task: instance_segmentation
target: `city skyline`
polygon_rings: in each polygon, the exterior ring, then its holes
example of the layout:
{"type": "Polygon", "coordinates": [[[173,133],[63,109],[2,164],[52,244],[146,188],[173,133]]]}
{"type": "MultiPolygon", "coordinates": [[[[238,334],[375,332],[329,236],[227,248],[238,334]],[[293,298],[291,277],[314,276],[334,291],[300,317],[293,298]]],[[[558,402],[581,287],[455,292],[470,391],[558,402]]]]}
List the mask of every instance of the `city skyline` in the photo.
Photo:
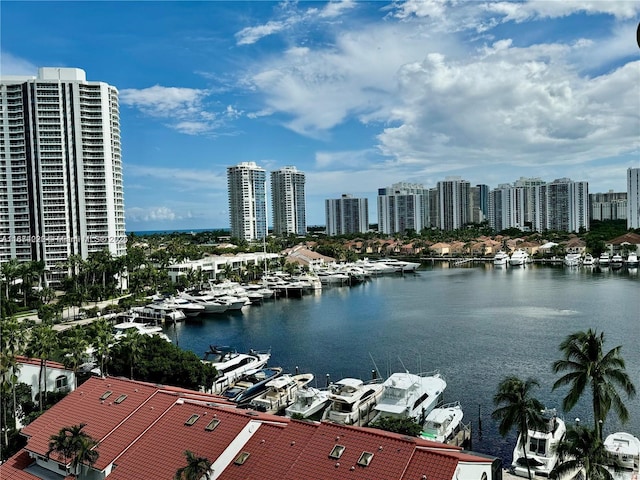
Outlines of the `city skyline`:
{"type": "Polygon", "coordinates": [[[127,231],[229,227],[226,169],[241,162],[254,162],[270,172],[292,164],[306,174],[307,225],[324,225],[324,200],[347,194],[369,199],[370,217],[374,219],[377,190],[395,182],[421,183],[428,189],[452,175],[493,188],[523,177],[538,177],[547,183],[562,177],[588,182],[590,193],[626,191],[626,168],[638,168],[640,120],[637,88],[640,72],[635,32],[640,16],[639,2],[462,2],[453,7],[450,2],[409,0],[402,2],[89,2],[6,2],[3,6],[2,75],[36,75],[38,67],[72,67],[84,69],[89,79],[115,85],[120,95],[124,196],[127,231]]]}

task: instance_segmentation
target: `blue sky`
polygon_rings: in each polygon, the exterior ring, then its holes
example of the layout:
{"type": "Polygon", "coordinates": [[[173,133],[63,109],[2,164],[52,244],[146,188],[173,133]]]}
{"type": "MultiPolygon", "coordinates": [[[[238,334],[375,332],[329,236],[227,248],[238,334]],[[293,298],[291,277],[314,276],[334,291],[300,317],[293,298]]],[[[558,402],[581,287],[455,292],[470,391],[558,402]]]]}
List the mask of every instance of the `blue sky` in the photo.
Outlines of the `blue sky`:
{"type": "Polygon", "coordinates": [[[370,221],[376,222],[376,189],[404,180],[431,187],[451,174],[493,188],[525,176],[551,180],[563,177],[589,182],[590,192],[626,191],[626,168],[640,166],[640,51],[636,42],[640,2],[611,0],[495,2],[454,0],[409,0],[405,1],[275,2],[150,2],[1,2],[1,73],[35,75],[40,65],[84,68],[88,80],[107,82],[120,90],[121,120],[127,230],[212,228],[229,226],[225,167],[251,160],[269,171],[292,164],[306,173],[308,225],[324,224],[324,200],[346,193],[370,199],[370,221]]]}

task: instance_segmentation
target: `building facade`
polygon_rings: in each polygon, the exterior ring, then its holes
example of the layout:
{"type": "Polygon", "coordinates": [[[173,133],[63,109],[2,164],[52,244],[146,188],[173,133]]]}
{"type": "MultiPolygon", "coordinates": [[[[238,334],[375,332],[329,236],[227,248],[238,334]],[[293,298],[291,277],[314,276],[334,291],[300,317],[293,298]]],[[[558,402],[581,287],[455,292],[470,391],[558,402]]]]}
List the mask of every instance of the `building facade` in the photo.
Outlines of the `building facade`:
{"type": "Polygon", "coordinates": [[[543,204],[541,209],[545,211],[542,216],[544,228],[537,231],[548,230],[572,232],[578,232],[582,229],[589,230],[589,198],[587,182],[574,182],[567,178],[561,178],[540,187],[542,193],[539,197],[543,204]]]}
{"type": "Polygon", "coordinates": [[[365,233],[369,230],[368,202],[368,198],[354,198],[350,195],[344,194],[338,199],[329,199],[325,200],[326,233],[330,236],[360,233],[365,233]]]}
{"type": "Polygon", "coordinates": [[[107,249],[114,257],[126,254],[126,246],[118,90],[105,82],[88,81],[82,69],[41,67],[36,77],[1,77],[0,82],[0,99],[2,106],[0,117],[0,238],[0,262],[15,258],[21,261],[44,261],[47,282],[57,282],[67,274],[59,267],[72,255],[78,255],[85,259],[92,253],[107,249]]]}
{"type": "Polygon", "coordinates": [[[385,234],[403,233],[412,230],[418,233],[429,226],[429,192],[420,184],[402,182],[394,184],[390,187],[378,189],[378,231],[385,234]]]}
{"type": "Polygon", "coordinates": [[[627,192],[615,192],[611,191],[606,193],[589,194],[590,220],[602,221],[605,220],[626,220],[628,207],[627,202],[627,192]]]}
{"type": "Polygon", "coordinates": [[[472,222],[471,188],[469,182],[458,177],[448,177],[443,181],[439,181],[437,185],[438,194],[439,216],[439,223],[438,227],[442,230],[449,231],[459,229],[465,225],[472,222]]]}
{"type": "Polygon", "coordinates": [[[242,162],[237,165],[227,168],[228,192],[231,236],[236,238],[248,241],[263,239],[267,234],[266,205],[266,174],[265,170],[257,166],[255,162],[242,162]]]}
{"type": "Polygon", "coordinates": [[[640,168],[628,168],[627,173],[627,229],[636,229],[640,228],[640,168]]]}
{"type": "Polygon", "coordinates": [[[524,206],[525,190],[521,187],[515,187],[509,184],[502,184],[490,192],[490,207],[489,224],[494,230],[499,231],[505,230],[511,228],[525,229],[525,210],[524,206]]]}
{"type": "Polygon", "coordinates": [[[277,235],[295,234],[300,235],[306,235],[305,177],[305,174],[297,170],[296,167],[288,166],[276,171],[271,172],[271,187],[273,218],[273,232],[277,235]]]}

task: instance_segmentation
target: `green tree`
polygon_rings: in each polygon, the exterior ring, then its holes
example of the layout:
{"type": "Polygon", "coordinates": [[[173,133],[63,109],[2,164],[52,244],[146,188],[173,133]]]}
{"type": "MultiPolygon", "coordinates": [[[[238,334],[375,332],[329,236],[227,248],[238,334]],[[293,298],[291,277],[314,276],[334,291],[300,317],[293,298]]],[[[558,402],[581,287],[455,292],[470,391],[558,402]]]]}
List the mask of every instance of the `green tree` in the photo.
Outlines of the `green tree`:
{"type": "MultiPolygon", "coordinates": [[[[19,370],[17,358],[22,352],[26,336],[25,331],[20,323],[13,317],[8,319],[0,320],[0,377],[2,380],[2,389],[10,394],[13,401],[13,407],[12,409],[14,420],[17,412],[16,391],[17,380],[18,380],[17,374],[19,370]]],[[[9,431],[7,419],[8,408],[4,408],[3,412],[5,416],[3,418],[5,427],[5,445],[8,445],[8,431],[9,431]]]]}
{"type": "Polygon", "coordinates": [[[519,436],[519,445],[523,451],[529,479],[532,478],[529,462],[527,456],[527,450],[528,430],[542,428],[545,422],[541,412],[544,407],[541,402],[532,396],[532,390],[540,385],[536,379],[528,378],[525,382],[514,375],[506,378],[501,382],[493,399],[494,403],[498,407],[492,413],[492,418],[499,421],[499,433],[504,437],[515,427],[519,436]]]}
{"type": "Polygon", "coordinates": [[[142,350],[142,337],[138,330],[132,328],[128,330],[124,339],[120,341],[120,345],[125,352],[129,361],[130,369],[130,379],[134,379],[134,368],[138,361],[142,350]]]}
{"type": "Polygon", "coordinates": [[[587,480],[613,480],[613,476],[606,466],[607,458],[607,453],[597,431],[576,424],[568,428],[565,438],[557,445],[556,452],[560,460],[549,475],[553,479],[563,478],[569,475],[576,479],[583,471],[582,479],[587,480]]]}
{"type": "Polygon", "coordinates": [[[100,372],[103,377],[107,375],[107,364],[113,343],[114,343],[114,336],[112,328],[108,321],[104,319],[101,319],[93,323],[93,340],[92,345],[100,363],[100,372]]]}
{"type": "Polygon", "coordinates": [[[64,355],[63,362],[65,366],[69,367],[73,370],[75,379],[75,385],[77,389],[78,382],[77,373],[80,366],[84,362],[89,344],[83,329],[79,327],[74,327],[70,333],[65,338],[63,344],[63,353],[64,355]]]}
{"type": "Polygon", "coordinates": [[[53,453],[57,454],[58,459],[63,460],[68,472],[70,467],[73,474],[78,478],[82,475],[82,466],[86,464],[92,466],[97,460],[100,454],[94,449],[99,445],[97,441],[90,437],[87,433],[82,431],[86,424],[82,423],[68,427],[63,427],[57,434],[51,435],[47,455],[47,459],[53,453]]]}
{"type": "Polygon", "coordinates": [[[191,451],[187,450],[184,453],[187,465],[178,469],[175,474],[174,480],[200,480],[204,477],[206,480],[210,479],[213,472],[211,469],[212,463],[205,457],[199,457],[191,451]]]}
{"type": "Polygon", "coordinates": [[[585,390],[589,386],[591,390],[595,429],[598,438],[602,440],[602,426],[611,408],[613,409],[623,423],[629,419],[629,413],[616,388],[620,388],[630,398],[635,397],[636,389],[625,370],[625,361],[620,355],[621,346],[617,346],[603,355],[604,334],[590,329],[585,332],[580,331],[570,335],[560,344],[560,349],[563,354],[564,358],[553,363],[553,369],[554,373],[568,372],[556,381],[553,386],[554,391],[557,387],[569,386],[569,390],[563,401],[563,407],[565,411],[569,411],[574,407],[585,390]]]}
{"type": "Polygon", "coordinates": [[[35,326],[31,329],[27,347],[27,353],[30,357],[40,359],[39,386],[39,400],[40,410],[43,410],[47,394],[47,382],[46,363],[53,355],[56,349],[57,341],[56,334],[51,325],[40,324],[35,326]]]}
{"type": "Polygon", "coordinates": [[[412,418],[403,418],[387,417],[385,416],[368,425],[373,428],[376,428],[391,432],[402,434],[413,437],[415,437],[419,435],[422,429],[421,425],[412,418]]]}

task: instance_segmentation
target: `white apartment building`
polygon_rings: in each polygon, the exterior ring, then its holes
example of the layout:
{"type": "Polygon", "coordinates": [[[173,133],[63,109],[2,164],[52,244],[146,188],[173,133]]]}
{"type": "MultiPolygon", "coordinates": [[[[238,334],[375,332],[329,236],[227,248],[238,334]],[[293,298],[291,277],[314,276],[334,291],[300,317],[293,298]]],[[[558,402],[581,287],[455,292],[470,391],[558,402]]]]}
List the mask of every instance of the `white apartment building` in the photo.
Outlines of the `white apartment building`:
{"type": "Polygon", "coordinates": [[[255,162],[242,162],[234,166],[227,168],[228,192],[231,236],[236,238],[249,241],[262,239],[266,237],[267,233],[266,206],[266,173],[264,169],[257,166],[255,162]]]}
{"type": "Polygon", "coordinates": [[[366,233],[369,227],[368,206],[368,198],[355,198],[348,194],[344,194],[338,199],[325,199],[326,234],[330,236],[359,233],[366,233]]]}
{"type": "Polygon", "coordinates": [[[299,171],[293,166],[288,166],[276,171],[271,172],[271,188],[273,219],[273,232],[277,235],[285,235],[291,233],[302,235],[306,235],[306,215],[305,192],[305,174],[299,171]]]}
{"type": "Polygon", "coordinates": [[[21,261],[37,260],[45,262],[47,281],[57,281],[66,274],[58,268],[72,254],[86,259],[90,253],[107,249],[114,256],[126,254],[126,247],[118,92],[116,88],[103,82],[87,81],[85,71],[75,68],[42,67],[36,77],[20,76],[0,76],[0,200],[0,263],[14,257],[21,261]]]}
{"type": "Polygon", "coordinates": [[[379,189],[377,201],[378,205],[378,231],[385,234],[403,233],[409,230],[413,230],[418,233],[429,226],[429,192],[423,185],[401,182],[388,187],[379,189]]]}
{"type": "Polygon", "coordinates": [[[511,228],[525,229],[525,189],[522,187],[515,187],[509,184],[502,184],[490,192],[489,211],[489,224],[494,230],[499,231],[505,230],[511,228]]]}
{"type": "Polygon", "coordinates": [[[561,178],[536,188],[535,198],[537,203],[535,216],[534,229],[538,231],[550,230],[572,232],[578,232],[582,229],[589,230],[590,225],[589,218],[589,198],[587,182],[574,182],[567,178],[561,178]]]}
{"type": "Polygon", "coordinates": [[[626,220],[628,211],[627,192],[616,192],[610,191],[607,193],[601,193],[589,194],[590,212],[590,220],[604,221],[605,220],[626,220]]]}
{"type": "Polygon", "coordinates": [[[640,168],[628,168],[627,173],[627,229],[636,229],[640,228],[640,168]]]}
{"type": "Polygon", "coordinates": [[[472,212],[471,189],[470,182],[463,180],[459,177],[450,176],[437,183],[439,215],[438,216],[439,223],[438,227],[442,230],[448,231],[462,228],[465,225],[472,222],[472,212]]]}

